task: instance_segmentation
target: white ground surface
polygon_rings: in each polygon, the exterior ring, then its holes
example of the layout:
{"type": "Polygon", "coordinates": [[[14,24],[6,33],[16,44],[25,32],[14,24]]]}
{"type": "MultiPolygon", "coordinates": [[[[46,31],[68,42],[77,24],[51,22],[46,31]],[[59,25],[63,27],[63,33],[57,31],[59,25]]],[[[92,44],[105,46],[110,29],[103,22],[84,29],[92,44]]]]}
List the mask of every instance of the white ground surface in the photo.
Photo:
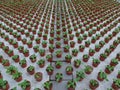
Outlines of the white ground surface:
{"type": "MultiPolygon", "coordinates": [[[[32,63],[28,61],[30,61],[29,58],[26,58],[28,66],[31,65],[35,66],[35,70],[36,72],[39,71],[43,73],[44,74],[43,79],[41,82],[36,82],[34,78],[34,76],[29,75],[26,71],[26,69],[21,68],[17,62],[17,64],[6,54],[4,52],[1,48],[0,51],[0,55],[3,55],[5,59],[9,59],[12,66],[13,65],[15,66],[19,69],[17,70],[23,73],[23,80],[26,79],[30,81],[31,81],[31,90],[38,87],[42,89],[40,90],[44,90],[42,85],[45,81],[49,80],[49,77],[46,72],[46,68],[49,63],[47,62],[45,67],[40,69],[36,63],[32,63]]],[[[111,59],[114,58],[115,58],[116,54],[120,52],[120,45],[117,46],[117,47],[109,56],[104,62],[101,62],[99,66],[93,70],[92,74],[88,75],[86,75],[86,78],[81,82],[77,83],[77,86],[75,90],[83,90],[87,89],[90,90],[89,87],[89,80],[92,79],[96,79],[97,77],[97,73],[101,70],[103,70],[104,72],[105,66],[109,64],[111,59]]],[[[118,72],[119,69],[120,71],[120,63],[115,67],[114,72],[113,72],[109,75],[108,76],[108,83],[107,81],[99,82],[100,85],[99,86],[96,90],[107,90],[107,88],[110,88],[114,77],[115,79],[118,72]]],[[[91,57],[87,63],[82,63],[84,64],[79,67],[81,68],[75,69],[74,67],[74,71],[73,75],[75,78],[76,72],[77,71],[83,69],[84,69],[84,65],[91,65],[92,67],[92,58],[100,58],[98,57],[103,51],[110,46],[115,39],[120,36],[120,33],[119,33],[108,43],[97,53],[95,53],[95,55],[91,57]]],[[[16,87],[17,87],[17,90],[21,90],[21,89],[18,85],[18,83],[12,79],[11,75],[9,75],[6,73],[6,69],[0,64],[0,71],[2,72],[3,76],[3,78],[9,82],[11,88],[16,87]]],[[[90,47],[85,49],[83,53],[79,52],[78,56],[73,58],[73,59],[71,60],[78,59],[78,58],[82,60],[82,55],[84,54],[88,54],[89,48],[90,48],[94,48],[96,43],[97,44],[100,42],[98,41],[104,40],[104,37],[106,36],[114,30],[116,28],[114,28],[109,32],[107,34],[103,37],[102,37],[98,40],[97,40],[95,44],[91,44],[90,47]]],[[[54,86],[53,89],[54,90],[67,90],[66,87],[66,82],[68,81],[63,81],[62,83],[58,84],[57,82],[53,81],[54,86]]],[[[9,46],[10,49],[14,49],[14,53],[17,54],[19,54],[21,60],[22,59],[24,58],[24,55],[19,53],[19,51],[12,46],[7,42],[4,39],[0,38],[0,42],[4,42],[5,44],[5,45],[9,46]]],[[[61,73],[62,71],[66,79],[71,79],[71,76],[66,76],[65,72],[66,62],[62,67],[60,71],[61,73]]],[[[30,53],[30,55],[34,54],[34,52],[33,49],[29,49],[30,53]]],[[[41,58],[38,53],[35,53],[37,56],[37,60],[39,60],[41,58]]],[[[23,45],[22,42],[18,41],[19,45],[23,45]]],[[[79,46],[79,44],[76,44],[75,48],[78,48],[79,46]]],[[[11,39],[14,39],[14,37],[10,35],[9,35],[11,39]]],[[[77,42],[77,38],[74,38],[74,41],[77,42]]],[[[27,45],[24,45],[24,48],[28,48],[27,45]]],[[[35,41],[33,41],[33,45],[36,45],[35,41]]],[[[85,41],[86,41],[85,39],[82,43],[83,46],[85,41]]],[[[22,38],[26,37],[24,36],[26,35],[22,35],[22,38]]],[[[87,38],[87,40],[91,40],[91,38],[87,38]]],[[[72,50],[73,49],[70,49],[70,54],[72,50]]],[[[117,27],[120,26],[120,24],[118,24],[117,27]]],[[[48,46],[46,49],[47,52],[48,48],[48,46]]],[[[1,22],[0,23],[4,24],[5,23],[1,22]]],[[[100,30],[101,32],[104,28],[100,30]]],[[[2,30],[0,30],[3,32],[6,32],[2,30]]],[[[9,33],[5,33],[6,35],[9,33]]],[[[49,40],[49,36],[48,34],[48,38],[49,40]]],[[[73,61],[72,61],[72,65],[73,65],[73,61]]],[[[54,78],[54,74],[52,77],[54,78]]],[[[96,34],[99,33],[98,31],[96,34]]],[[[44,12],[46,10],[45,8],[44,12]]],[[[75,34],[75,32],[72,33],[75,34]]],[[[37,35],[34,36],[37,37],[37,35]]],[[[57,72],[57,70],[54,71],[57,72]]],[[[47,4],[46,7],[47,9],[47,4]]],[[[67,9],[67,4],[66,7],[67,9]]],[[[2,17],[1,14],[0,16],[2,17]]],[[[40,47],[42,47],[41,45],[40,47]]],[[[49,53],[48,51],[47,53],[49,53]]],[[[54,67],[54,64],[53,65],[54,67]]]]}

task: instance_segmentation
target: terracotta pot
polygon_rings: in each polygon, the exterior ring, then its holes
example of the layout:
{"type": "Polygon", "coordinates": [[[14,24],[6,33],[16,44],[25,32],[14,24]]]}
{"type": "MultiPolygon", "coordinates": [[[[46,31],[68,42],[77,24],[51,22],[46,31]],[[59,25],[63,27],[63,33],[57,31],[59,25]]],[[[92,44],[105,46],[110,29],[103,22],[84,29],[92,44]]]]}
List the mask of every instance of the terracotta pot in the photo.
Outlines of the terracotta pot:
{"type": "Polygon", "coordinates": [[[22,64],[21,67],[24,68],[28,65],[26,64],[22,64]]]}
{"type": "Polygon", "coordinates": [[[99,81],[103,81],[104,79],[105,78],[100,78],[100,73],[99,71],[97,78],[99,81]]]}
{"type": "Polygon", "coordinates": [[[29,56],[29,53],[25,53],[24,56],[27,57],[29,56]]]}
{"type": "Polygon", "coordinates": [[[60,58],[61,58],[62,54],[57,54],[57,57],[60,58]]]}
{"type": "Polygon", "coordinates": [[[56,65],[55,67],[58,69],[62,68],[61,67],[61,65],[56,65]]]}
{"type": "Polygon", "coordinates": [[[110,63],[111,66],[116,66],[118,64],[111,62],[110,63]]]}
{"type": "Polygon", "coordinates": [[[17,64],[19,61],[19,57],[13,61],[15,61],[17,64]]]}
{"type": "Polygon", "coordinates": [[[35,72],[35,70],[29,71],[27,68],[27,72],[31,75],[33,75],[35,72]]]}
{"type": "Polygon", "coordinates": [[[105,71],[108,75],[109,74],[112,72],[110,71],[106,68],[105,71]]]}
{"type": "Polygon", "coordinates": [[[11,64],[8,62],[3,65],[5,66],[9,66],[11,64]]]}
{"type": "Polygon", "coordinates": [[[113,81],[112,88],[115,90],[119,90],[120,88],[116,86],[114,82],[113,81]]]}
{"type": "Polygon", "coordinates": [[[14,79],[17,81],[15,82],[20,82],[22,80],[22,76],[18,77],[20,78],[14,79]]]}
{"type": "Polygon", "coordinates": [[[48,75],[52,75],[53,73],[53,71],[49,72],[47,70],[48,75]]]}
{"type": "Polygon", "coordinates": [[[96,67],[101,63],[94,63],[93,61],[92,65],[95,67],[96,67]]]}
{"type": "Polygon", "coordinates": [[[89,86],[92,90],[96,90],[96,88],[100,85],[94,86],[93,87],[90,83],[89,86]]]}
{"type": "Polygon", "coordinates": [[[119,75],[118,73],[117,78],[120,78],[120,74],[119,75]]]}
{"type": "Polygon", "coordinates": [[[45,53],[40,53],[41,56],[45,56],[45,53]]]}
{"type": "Polygon", "coordinates": [[[52,87],[53,89],[53,85],[51,85],[50,89],[45,88],[45,90],[53,90],[52,87]]]}
{"type": "Polygon", "coordinates": [[[41,72],[37,72],[37,73],[40,77],[41,78],[36,78],[35,76],[36,81],[39,81],[39,83],[42,79],[42,73],[41,72]]]}

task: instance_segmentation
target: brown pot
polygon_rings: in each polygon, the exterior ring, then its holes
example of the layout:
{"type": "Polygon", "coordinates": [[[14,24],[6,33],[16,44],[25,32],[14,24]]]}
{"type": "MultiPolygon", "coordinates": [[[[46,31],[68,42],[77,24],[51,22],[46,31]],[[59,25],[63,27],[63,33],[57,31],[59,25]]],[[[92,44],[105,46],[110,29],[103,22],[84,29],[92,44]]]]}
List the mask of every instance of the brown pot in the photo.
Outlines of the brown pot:
{"type": "Polygon", "coordinates": [[[94,63],[93,61],[92,65],[95,67],[96,67],[101,63],[94,63]]]}
{"type": "Polygon", "coordinates": [[[20,78],[14,79],[17,81],[15,82],[20,82],[22,80],[22,76],[18,77],[20,78]]]}
{"type": "Polygon", "coordinates": [[[72,75],[73,71],[74,70],[70,71],[66,71],[67,76],[68,75],[72,75]]]}
{"type": "Polygon", "coordinates": [[[100,85],[94,86],[93,87],[90,83],[89,86],[92,90],[96,90],[96,88],[100,85]]]}
{"type": "Polygon", "coordinates": [[[25,53],[24,56],[27,57],[29,56],[29,53],[25,53]]]}
{"type": "Polygon", "coordinates": [[[35,73],[37,74],[41,77],[40,78],[36,78],[35,76],[36,81],[41,81],[42,79],[42,73],[40,72],[35,73]]]}
{"type": "Polygon", "coordinates": [[[100,78],[100,73],[99,71],[97,78],[99,81],[103,81],[104,79],[105,78],[100,78]]]}
{"type": "Polygon", "coordinates": [[[22,64],[21,67],[24,68],[28,65],[26,64],[22,64]]]}
{"type": "Polygon", "coordinates": [[[119,90],[120,88],[116,86],[114,82],[113,81],[112,88],[115,90],[119,90]]]}
{"type": "Polygon", "coordinates": [[[48,75],[52,75],[53,73],[53,71],[49,72],[47,70],[48,75]]]}
{"type": "Polygon", "coordinates": [[[61,67],[61,65],[56,65],[55,67],[58,69],[62,68],[61,67]]]}

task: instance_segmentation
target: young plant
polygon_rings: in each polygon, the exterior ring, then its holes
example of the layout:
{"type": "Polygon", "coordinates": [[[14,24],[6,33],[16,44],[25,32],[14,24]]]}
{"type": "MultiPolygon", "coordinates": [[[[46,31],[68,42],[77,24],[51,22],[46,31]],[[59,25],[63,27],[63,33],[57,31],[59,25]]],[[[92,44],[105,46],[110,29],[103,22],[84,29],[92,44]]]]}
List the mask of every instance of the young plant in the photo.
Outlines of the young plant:
{"type": "Polygon", "coordinates": [[[17,85],[22,86],[20,87],[24,90],[30,90],[30,86],[31,86],[30,82],[27,80],[25,80],[17,85]]]}
{"type": "Polygon", "coordinates": [[[75,90],[76,86],[76,82],[73,80],[69,80],[67,83],[67,89],[70,90],[75,90]]]}
{"type": "Polygon", "coordinates": [[[93,68],[91,66],[87,65],[86,65],[84,70],[86,74],[90,74],[93,70],[93,68]]]}
{"type": "Polygon", "coordinates": [[[55,79],[57,82],[61,82],[63,78],[63,74],[61,73],[56,73],[55,78],[55,79]]]}
{"type": "Polygon", "coordinates": [[[91,79],[90,82],[89,87],[94,90],[99,86],[99,82],[97,80],[91,79]]]}
{"type": "Polygon", "coordinates": [[[8,90],[9,89],[9,85],[7,81],[2,79],[0,79],[0,89],[3,90],[8,90]]]}
{"type": "Polygon", "coordinates": [[[57,69],[61,68],[62,62],[59,60],[58,59],[55,63],[56,68],[59,68],[57,69]]]}
{"type": "Polygon", "coordinates": [[[43,85],[44,89],[47,90],[52,90],[52,86],[53,86],[51,82],[50,81],[46,81],[43,85]]]}
{"type": "Polygon", "coordinates": [[[71,75],[73,71],[73,67],[72,66],[68,66],[67,65],[66,70],[67,75],[71,75]]]}
{"type": "Polygon", "coordinates": [[[45,64],[45,60],[44,59],[40,59],[37,63],[41,69],[42,68],[43,68],[45,64]]]}
{"type": "Polygon", "coordinates": [[[46,70],[48,74],[48,75],[52,75],[53,73],[54,67],[50,65],[48,66],[47,66],[46,70]]]}
{"type": "Polygon", "coordinates": [[[107,74],[101,70],[99,71],[101,72],[99,72],[97,77],[99,81],[103,81],[105,79],[107,81],[108,81],[107,76],[107,74]]]}
{"type": "Polygon", "coordinates": [[[75,61],[74,59],[74,65],[77,69],[80,65],[81,63],[81,60],[80,59],[76,59],[75,61]]]}
{"type": "Polygon", "coordinates": [[[85,78],[85,74],[83,70],[79,71],[76,71],[76,77],[77,81],[81,81],[85,78]]]}

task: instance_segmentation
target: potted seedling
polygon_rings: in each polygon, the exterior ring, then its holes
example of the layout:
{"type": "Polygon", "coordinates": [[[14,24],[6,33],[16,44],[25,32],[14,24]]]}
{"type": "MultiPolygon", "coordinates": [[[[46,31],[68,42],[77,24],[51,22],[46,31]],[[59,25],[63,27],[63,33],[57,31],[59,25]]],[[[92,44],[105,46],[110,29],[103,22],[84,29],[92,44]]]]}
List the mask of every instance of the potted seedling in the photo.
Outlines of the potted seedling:
{"type": "Polygon", "coordinates": [[[12,43],[15,49],[16,47],[17,49],[18,45],[17,41],[13,41],[12,43]]]}
{"type": "Polygon", "coordinates": [[[75,90],[76,86],[76,82],[73,80],[69,80],[67,83],[67,89],[70,90],[75,90]]]}
{"type": "Polygon", "coordinates": [[[85,46],[88,47],[89,47],[90,43],[90,41],[88,40],[86,41],[85,42],[85,46]]]}
{"type": "Polygon", "coordinates": [[[7,67],[6,73],[10,74],[11,75],[15,73],[16,73],[17,69],[15,66],[11,65],[12,66],[7,67]]]}
{"type": "Polygon", "coordinates": [[[73,48],[75,46],[75,42],[73,41],[70,42],[70,47],[73,48]]]}
{"type": "Polygon", "coordinates": [[[47,41],[42,41],[42,47],[45,48],[47,47],[47,41]]]}
{"type": "Polygon", "coordinates": [[[120,71],[119,69],[117,76],[117,78],[120,78],[120,71]]]}
{"type": "Polygon", "coordinates": [[[22,73],[17,71],[18,72],[15,72],[12,76],[12,78],[18,82],[20,82],[22,79],[22,73]]]}
{"type": "Polygon", "coordinates": [[[24,49],[24,47],[23,46],[19,46],[18,49],[20,53],[22,53],[24,49]]]}
{"type": "Polygon", "coordinates": [[[45,56],[45,49],[39,49],[39,52],[41,56],[45,56]]]}
{"type": "Polygon", "coordinates": [[[75,61],[74,59],[74,65],[77,69],[80,65],[81,63],[81,60],[80,59],[76,59],[75,61]]]}
{"type": "Polygon", "coordinates": [[[89,55],[92,56],[94,55],[95,51],[95,50],[90,48],[89,51],[89,55]]]}
{"type": "Polygon", "coordinates": [[[77,81],[81,81],[85,78],[85,74],[83,70],[79,71],[76,71],[76,77],[77,81]]]}
{"type": "Polygon", "coordinates": [[[114,70],[114,66],[107,65],[105,69],[105,71],[108,75],[109,74],[114,70]]]}
{"type": "Polygon", "coordinates": [[[47,40],[47,34],[44,34],[43,36],[43,40],[47,40]]]}
{"type": "Polygon", "coordinates": [[[34,74],[34,79],[35,77],[36,81],[41,81],[43,76],[41,72],[38,72],[34,74]]]}
{"type": "Polygon", "coordinates": [[[54,38],[52,36],[50,39],[49,37],[49,42],[50,44],[54,44],[54,38]]]}
{"type": "Polygon", "coordinates": [[[110,65],[112,66],[116,66],[118,63],[118,59],[115,58],[111,60],[110,65]]]}
{"type": "Polygon", "coordinates": [[[24,90],[30,90],[31,89],[31,85],[30,82],[31,81],[25,80],[17,85],[22,86],[20,87],[24,90]]]}
{"type": "Polygon", "coordinates": [[[68,75],[72,75],[73,71],[73,67],[71,66],[67,66],[66,69],[66,74],[68,75]]]}
{"type": "Polygon", "coordinates": [[[84,45],[80,45],[79,47],[79,51],[82,52],[84,51],[85,47],[84,45]]]}
{"type": "Polygon", "coordinates": [[[90,73],[94,70],[93,69],[91,66],[87,65],[86,65],[84,70],[86,74],[92,74],[90,73]]]}
{"type": "Polygon", "coordinates": [[[24,51],[23,49],[23,53],[25,57],[28,57],[29,55],[29,50],[25,49],[24,51]]]}
{"type": "Polygon", "coordinates": [[[53,44],[50,44],[49,47],[49,51],[52,53],[54,51],[54,47],[53,44]]]}
{"type": "Polygon", "coordinates": [[[13,50],[8,50],[7,54],[10,56],[8,57],[12,57],[14,54],[13,50]]]}
{"type": "Polygon", "coordinates": [[[101,55],[100,53],[100,60],[103,61],[107,58],[107,57],[106,53],[102,53],[101,55]]]}
{"type": "Polygon", "coordinates": [[[67,38],[62,39],[64,40],[64,44],[68,44],[68,38],[67,38]]]}
{"type": "Polygon", "coordinates": [[[61,48],[61,42],[56,42],[55,45],[56,43],[56,48],[61,48]]]}
{"type": "Polygon", "coordinates": [[[70,47],[71,46],[68,45],[64,46],[64,52],[69,52],[70,47]]]}
{"type": "Polygon", "coordinates": [[[9,66],[10,64],[8,59],[3,59],[2,61],[2,65],[5,66],[9,66]]]}
{"type": "Polygon", "coordinates": [[[52,90],[53,85],[50,81],[46,81],[43,85],[44,89],[47,90],[52,90]]]}
{"type": "Polygon", "coordinates": [[[34,66],[30,65],[31,66],[27,67],[27,72],[31,75],[33,75],[35,73],[35,69],[34,66]]]}
{"type": "Polygon", "coordinates": [[[107,81],[108,81],[107,76],[107,74],[101,70],[100,69],[100,73],[99,71],[98,74],[97,78],[99,81],[103,81],[105,79],[107,81]]]}
{"type": "Polygon", "coordinates": [[[48,54],[47,56],[46,54],[46,58],[48,62],[52,62],[53,58],[52,54],[48,54]]]}
{"type": "Polygon", "coordinates": [[[12,58],[16,63],[19,62],[19,55],[16,55],[12,56],[12,58]]]}
{"type": "Polygon", "coordinates": [[[6,80],[0,79],[0,89],[3,90],[9,90],[9,84],[6,80]]]}
{"type": "Polygon", "coordinates": [[[27,65],[26,59],[25,58],[21,60],[20,61],[19,63],[22,68],[25,68],[27,65]]]}
{"type": "Polygon", "coordinates": [[[37,52],[39,51],[39,46],[37,45],[33,47],[34,51],[37,52]]]}
{"type": "Polygon", "coordinates": [[[96,67],[100,64],[100,60],[98,59],[93,58],[93,60],[92,64],[95,68],[96,67]]]}
{"type": "Polygon", "coordinates": [[[45,66],[45,60],[44,59],[40,59],[37,63],[41,69],[42,68],[45,66]]]}
{"type": "Polygon", "coordinates": [[[0,79],[4,77],[3,76],[0,70],[0,79]]]}
{"type": "Polygon", "coordinates": [[[89,87],[93,90],[95,90],[98,86],[99,88],[99,82],[97,80],[93,79],[91,79],[89,83],[89,87]]]}
{"type": "Polygon", "coordinates": [[[65,56],[65,59],[67,63],[70,63],[72,58],[73,57],[69,54],[65,56]]]}
{"type": "Polygon", "coordinates": [[[55,67],[58,69],[61,68],[62,64],[63,63],[59,60],[58,59],[55,63],[55,67]]]}
{"type": "Polygon", "coordinates": [[[112,88],[115,90],[119,90],[120,88],[120,79],[113,79],[112,88]]]}
{"type": "Polygon", "coordinates": [[[58,50],[55,52],[57,57],[60,58],[62,55],[62,51],[60,50],[58,50]]]}
{"type": "Polygon", "coordinates": [[[95,50],[97,53],[100,49],[100,45],[98,44],[96,45],[95,46],[95,50]]]}
{"type": "Polygon", "coordinates": [[[47,66],[46,70],[48,74],[48,75],[52,75],[54,70],[54,67],[50,65],[48,66],[47,66]]]}
{"type": "Polygon", "coordinates": [[[36,62],[36,55],[34,54],[30,56],[30,59],[32,63],[36,62]]]}
{"type": "Polygon", "coordinates": [[[1,56],[0,54],[0,64],[2,62],[3,58],[2,54],[1,56]]]}
{"type": "Polygon", "coordinates": [[[55,78],[56,81],[60,83],[61,82],[63,78],[63,74],[61,73],[56,73],[55,78]]]}
{"type": "Polygon", "coordinates": [[[35,40],[37,44],[40,44],[40,38],[39,37],[35,39],[35,40]]]}
{"type": "Polygon", "coordinates": [[[72,51],[72,55],[75,56],[77,56],[78,52],[78,49],[73,49],[72,51]]]}
{"type": "Polygon", "coordinates": [[[85,54],[83,56],[83,60],[84,62],[88,62],[89,58],[89,55],[85,54]]]}

